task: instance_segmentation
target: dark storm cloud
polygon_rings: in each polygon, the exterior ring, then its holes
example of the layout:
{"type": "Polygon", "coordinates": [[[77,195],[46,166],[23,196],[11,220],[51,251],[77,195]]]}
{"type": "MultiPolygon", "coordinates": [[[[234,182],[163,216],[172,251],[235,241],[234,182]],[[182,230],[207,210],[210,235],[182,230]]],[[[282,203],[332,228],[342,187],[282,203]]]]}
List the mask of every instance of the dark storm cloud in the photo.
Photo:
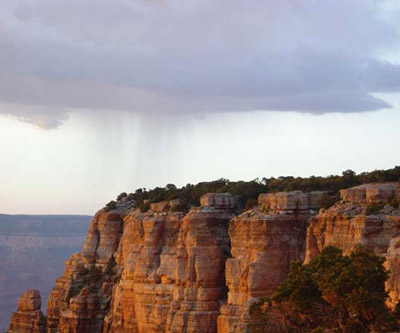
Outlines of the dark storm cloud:
{"type": "Polygon", "coordinates": [[[74,1],[70,0],[3,0],[0,10],[0,113],[7,113],[44,127],[57,127],[66,119],[70,110],[89,109],[123,110],[137,112],[189,113],[264,110],[300,111],[313,113],[370,111],[390,107],[386,102],[371,94],[377,92],[398,92],[400,88],[400,66],[385,59],[395,59],[399,44],[398,10],[394,1],[339,1],[335,0],[283,1],[243,1],[235,0],[225,1],[191,0],[185,1],[99,0],[74,1]]]}

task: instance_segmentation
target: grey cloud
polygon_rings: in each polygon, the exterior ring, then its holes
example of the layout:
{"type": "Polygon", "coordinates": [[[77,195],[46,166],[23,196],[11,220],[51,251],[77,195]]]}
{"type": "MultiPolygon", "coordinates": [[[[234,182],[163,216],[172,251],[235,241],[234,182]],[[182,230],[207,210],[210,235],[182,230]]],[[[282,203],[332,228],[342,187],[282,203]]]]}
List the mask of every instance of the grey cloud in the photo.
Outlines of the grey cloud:
{"type": "Polygon", "coordinates": [[[400,66],[385,59],[399,51],[398,13],[393,1],[288,1],[231,1],[123,0],[90,0],[79,2],[68,0],[4,0],[0,12],[0,28],[3,33],[0,39],[0,102],[8,107],[0,107],[0,112],[15,115],[21,119],[51,127],[59,126],[66,117],[69,109],[120,110],[139,112],[193,113],[208,112],[264,110],[308,112],[312,113],[372,111],[391,106],[372,94],[400,91],[400,66]]]}
{"type": "Polygon", "coordinates": [[[30,123],[38,127],[45,129],[57,128],[61,126],[63,122],[68,119],[69,115],[68,110],[61,108],[53,106],[43,105],[28,105],[12,103],[11,104],[7,103],[0,102],[0,114],[11,115],[15,117],[24,122],[30,123]]]}

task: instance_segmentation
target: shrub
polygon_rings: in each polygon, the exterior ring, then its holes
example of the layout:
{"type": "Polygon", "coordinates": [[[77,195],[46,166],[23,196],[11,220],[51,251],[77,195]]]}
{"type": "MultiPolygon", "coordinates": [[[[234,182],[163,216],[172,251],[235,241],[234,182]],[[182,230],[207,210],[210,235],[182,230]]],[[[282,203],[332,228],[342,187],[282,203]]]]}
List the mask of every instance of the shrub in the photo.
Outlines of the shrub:
{"type": "MultiPolygon", "coordinates": [[[[319,190],[328,191],[331,196],[330,198],[326,197],[321,207],[327,207],[335,202],[335,195],[342,189],[366,183],[379,182],[395,181],[399,180],[400,174],[400,165],[387,170],[377,170],[370,172],[365,172],[358,174],[351,170],[346,170],[340,175],[332,175],[325,177],[317,176],[313,176],[305,178],[301,177],[283,176],[277,178],[273,177],[268,178],[256,179],[249,181],[232,181],[222,178],[212,181],[195,184],[188,184],[179,188],[173,184],[168,184],[164,187],[156,187],[152,189],[140,188],[128,195],[130,201],[132,201],[135,208],[139,208],[143,211],[148,211],[148,205],[143,202],[158,202],[179,199],[187,203],[187,207],[194,206],[198,206],[200,198],[203,194],[212,192],[217,193],[227,192],[240,197],[238,209],[250,209],[255,205],[259,194],[262,193],[299,190],[302,191],[315,191],[319,190]]],[[[116,208],[111,206],[109,210],[116,208]]],[[[125,194],[127,193],[121,193],[120,196],[125,194]]]]}
{"type": "Polygon", "coordinates": [[[111,276],[115,274],[115,270],[116,264],[114,260],[110,260],[107,264],[105,272],[106,277],[107,276],[111,276]]]}
{"type": "Polygon", "coordinates": [[[146,200],[139,204],[137,208],[139,208],[141,212],[147,212],[150,208],[150,202],[146,200]]]}
{"type": "Polygon", "coordinates": [[[371,204],[366,207],[365,215],[373,215],[379,213],[379,212],[383,207],[385,205],[381,204],[371,204]]]}
{"type": "Polygon", "coordinates": [[[327,209],[335,204],[338,200],[337,196],[334,196],[330,195],[326,192],[324,192],[321,197],[318,201],[318,203],[317,203],[319,208],[323,208],[327,209]]]}
{"type": "Polygon", "coordinates": [[[109,202],[109,204],[108,202],[104,208],[105,211],[108,212],[112,210],[116,209],[116,202],[113,200],[109,202]]]}
{"type": "Polygon", "coordinates": [[[390,200],[389,205],[396,209],[399,208],[399,202],[395,196],[392,196],[394,197],[390,200]]]}
{"type": "Polygon", "coordinates": [[[251,198],[247,200],[245,204],[244,209],[245,211],[248,210],[252,209],[254,207],[258,204],[258,202],[257,198],[251,198]]]}
{"type": "Polygon", "coordinates": [[[89,272],[89,270],[83,265],[79,265],[78,268],[78,275],[79,277],[83,277],[87,275],[89,272]]]}
{"type": "Polygon", "coordinates": [[[66,302],[69,303],[70,299],[75,296],[78,295],[81,289],[81,286],[74,286],[70,288],[67,293],[66,298],[66,302]]]}
{"type": "Polygon", "coordinates": [[[171,211],[174,212],[183,212],[187,210],[188,208],[188,203],[184,200],[180,200],[179,204],[171,208],[171,211]]]}
{"type": "Polygon", "coordinates": [[[399,327],[398,322],[399,316],[396,311],[392,311],[384,304],[388,296],[385,290],[385,282],[389,274],[383,267],[383,259],[365,251],[359,246],[348,256],[343,256],[342,251],[334,247],[330,246],[324,249],[319,256],[306,265],[299,262],[293,263],[287,279],[282,282],[266,307],[264,299],[254,304],[250,309],[251,320],[249,326],[251,332],[321,332],[325,331],[334,332],[385,332],[398,331],[399,327]]]}
{"type": "Polygon", "coordinates": [[[123,198],[128,197],[128,194],[125,192],[123,192],[119,194],[117,198],[118,201],[122,199],[123,198]]]}
{"type": "Polygon", "coordinates": [[[92,265],[90,269],[89,270],[89,283],[92,284],[96,284],[101,280],[102,276],[101,271],[96,265],[92,265]]]}

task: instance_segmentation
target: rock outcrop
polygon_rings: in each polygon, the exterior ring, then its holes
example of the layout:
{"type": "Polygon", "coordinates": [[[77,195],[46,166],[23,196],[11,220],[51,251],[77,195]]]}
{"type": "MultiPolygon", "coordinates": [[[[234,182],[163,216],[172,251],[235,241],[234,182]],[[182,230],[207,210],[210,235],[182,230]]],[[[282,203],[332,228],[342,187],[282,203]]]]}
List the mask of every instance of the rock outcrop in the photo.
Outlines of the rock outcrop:
{"type": "Polygon", "coordinates": [[[132,209],[126,204],[110,212],[100,211],[91,222],[87,239],[81,253],[75,254],[66,262],[65,271],[62,277],[58,279],[48,301],[47,332],[216,332],[220,304],[220,300],[226,297],[225,276],[225,262],[230,253],[230,241],[228,233],[229,221],[234,217],[237,198],[231,195],[225,194],[209,194],[201,199],[203,205],[197,208],[193,208],[187,213],[176,211],[180,204],[175,200],[151,205],[147,213],[132,209]]]}
{"type": "Polygon", "coordinates": [[[321,196],[323,192],[305,193],[297,191],[271,194],[260,194],[259,199],[259,206],[236,217],[230,222],[229,233],[231,240],[231,248],[232,258],[227,259],[226,268],[226,281],[229,289],[227,303],[221,306],[221,314],[218,319],[218,332],[245,332],[249,317],[248,310],[251,303],[259,297],[271,295],[279,284],[288,274],[291,261],[304,260],[305,240],[307,221],[311,214],[316,214],[317,207],[316,203],[321,196]]]}
{"type": "Polygon", "coordinates": [[[317,255],[323,247],[330,245],[341,248],[346,255],[353,249],[355,245],[359,244],[381,256],[385,255],[391,239],[399,235],[400,229],[400,217],[398,207],[393,207],[388,203],[395,198],[400,199],[398,183],[386,183],[382,184],[375,184],[363,185],[340,191],[341,200],[327,210],[322,209],[318,215],[310,219],[307,234],[307,240],[306,263],[317,255]],[[371,206],[376,208],[371,210],[371,206]]]}
{"type": "Polygon", "coordinates": [[[310,219],[306,239],[306,262],[317,256],[324,247],[331,245],[342,249],[345,254],[349,254],[359,243],[365,248],[386,259],[385,266],[389,271],[389,277],[385,285],[390,297],[389,302],[393,307],[400,299],[400,211],[399,207],[400,195],[398,183],[385,183],[383,184],[368,184],[340,191],[341,200],[327,210],[322,209],[318,215],[310,219]]]}
{"type": "Polygon", "coordinates": [[[340,194],[341,198],[344,202],[350,202],[358,204],[378,204],[387,203],[394,197],[400,198],[400,191],[398,183],[392,182],[393,183],[388,183],[366,184],[347,189],[340,190],[340,194]]]}
{"type": "Polygon", "coordinates": [[[186,215],[181,212],[164,213],[151,210],[145,213],[133,212],[124,220],[124,233],[116,256],[117,264],[124,267],[120,282],[114,287],[112,309],[106,319],[104,332],[216,332],[216,320],[219,313],[219,300],[224,297],[225,287],[224,271],[226,259],[229,255],[230,243],[228,232],[229,221],[235,216],[233,209],[236,204],[236,198],[228,194],[209,194],[201,199],[202,207],[192,208],[186,215]]]}
{"type": "Polygon", "coordinates": [[[10,323],[7,333],[29,333],[33,332],[38,333],[45,333],[45,320],[43,314],[41,310],[41,298],[39,290],[27,290],[18,300],[18,308],[16,312],[13,312],[10,323]]]}
{"type": "Polygon", "coordinates": [[[228,193],[210,193],[202,196],[200,207],[193,207],[188,211],[181,211],[181,203],[176,200],[150,204],[147,212],[134,209],[128,199],[120,200],[109,212],[102,210],[96,214],[90,225],[88,236],[81,252],[73,255],[66,261],[64,274],[57,280],[49,298],[46,325],[46,333],[110,332],[114,333],[169,332],[246,333],[249,319],[249,306],[260,297],[270,296],[289,272],[291,262],[295,260],[310,261],[327,245],[335,245],[348,253],[359,243],[368,249],[386,258],[385,266],[392,272],[387,284],[392,304],[398,303],[400,292],[400,211],[396,204],[399,197],[398,184],[388,184],[363,186],[341,191],[341,200],[328,209],[317,209],[324,192],[305,193],[300,191],[260,194],[257,206],[239,215],[237,209],[238,198],[228,193]]]}
{"type": "Polygon", "coordinates": [[[384,264],[385,268],[389,271],[389,276],[386,282],[386,289],[389,294],[389,298],[388,302],[390,306],[394,307],[400,299],[400,237],[394,237],[390,242],[385,258],[386,260],[384,264]]]}
{"type": "Polygon", "coordinates": [[[58,332],[101,332],[104,318],[109,311],[112,288],[120,276],[120,268],[115,266],[114,256],[119,244],[123,229],[123,216],[119,211],[109,212],[99,211],[90,223],[88,236],[83,246],[82,252],[72,255],[65,265],[65,270],[62,276],[56,280],[56,284],[50,294],[47,313],[47,333],[58,332]]]}

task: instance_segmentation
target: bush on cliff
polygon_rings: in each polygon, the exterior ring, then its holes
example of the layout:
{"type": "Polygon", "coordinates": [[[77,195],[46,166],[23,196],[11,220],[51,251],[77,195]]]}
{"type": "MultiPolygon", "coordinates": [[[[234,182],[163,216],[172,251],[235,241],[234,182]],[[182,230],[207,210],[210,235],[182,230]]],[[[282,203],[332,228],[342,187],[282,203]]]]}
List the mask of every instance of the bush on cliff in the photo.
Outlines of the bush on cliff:
{"type": "Polygon", "coordinates": [[[327,192],[323,193],[321,197],[318,201],[318,207],[327,209],[332,206],[338,201],[339,201],[339,197],[336,195],[329,195],[327,192]]]}
{"type": "Polygon", "coordinates": [[[125,192],[123,192],[119,194],[117,198],[117,200],[121,200],[126,197],[128,197],[127,193],[125,192]]]}
{"type": "Polygon", "coordinates": [[[112,210],[116,209],[117,205],[116,207],[116,202],[113,200],[109,202],[109,204],[108,202],[104,208],[105,211],[108,212],[112,210]]]}
{"type": "MultiPolygon", "coordinates": [[[[378,170],[357,174],[351,170],[343,171],[341,175],[331,175],[326,177],[312,176],[305,178],[301,177],[283,176],[276,178],[272,177],[268,178],[256,179],[249,181],[231,181],[227,179],[221,178],[217,180],[206,182],[201,182],[195,185],[191,184],[179,188],[172,184],[168,184],[164,187],[158,187],[149,190],[144,188],[139,188],[133,193],[127,195],[128,199],[134,202],[135,208],[139,208],[144,212],[147,208],[147,203],[152,203],[176,199],[180,199],[188,208],[199,205],[201,196],[207,193],[213,192],[218,193],[227,192],[240,197],[240,208],[250,209],[257,204],[257,198],[260,193],[300,190],[303,191],[314,191],[319,190],[328,191],[329,195],[325,197],[321,207],[328,207],[335,202],[339,190],[366,183],[396,181],[400,178],[400,165],[394,168],[386,170],[378,170]]],[[[126,193],[121,193],[117,201],[125,197],[126,193]]],[[[110,203],[110,207],[107,210],[115,209],[114,204],[110,203]]]]}
{"type": "Polygon", "coordinates": [[[395,196],[393,196],[389,203],[389,205],[396,209],[397,208],[399,208],[399,202],[395,196]]]}
{"type": "Polygon", "coordinates": [[[291,271],[286,280],[283,281],[271,299],[263,299],[253,304],[250,308],[251,321],[249,327],[251,332],[379,332],[389,332],[398,331],[398,311],[393,312],[386,307],[385,301],[388,296],[384,287],[388,274],[383,265],[383,259],[358,247],[348,256],[343,256],[342,251],[329,245],[317,257],[308,264],[297,262],[292,264],[291,271]]]}

